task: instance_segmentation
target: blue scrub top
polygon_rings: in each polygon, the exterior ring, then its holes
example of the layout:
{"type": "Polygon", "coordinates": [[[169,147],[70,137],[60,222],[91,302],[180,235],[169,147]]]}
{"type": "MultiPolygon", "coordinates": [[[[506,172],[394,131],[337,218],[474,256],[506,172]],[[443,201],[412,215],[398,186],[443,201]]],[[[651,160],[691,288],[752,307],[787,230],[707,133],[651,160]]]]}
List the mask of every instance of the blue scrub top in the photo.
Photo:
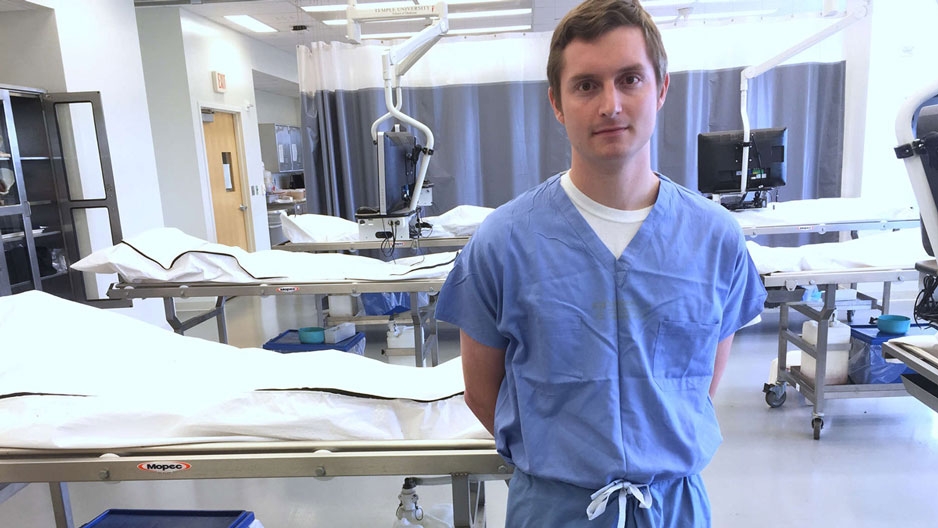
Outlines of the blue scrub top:
{"type": "Polygon", "coordinates": [[[496,404],[495,435],[498,453],[527,474],[595,489],[621,478],[639,485],[697,474],[707,465],[722,439],[709,394],[717,343],[759,315],[766,293],[748,253],[738,224],[724,208],[660,176],[659,193],[650,213],[620,258],[613,256],[562,190],[558,174],[491,213],[460,255],[439,296],[436,318],[454,324],[483,345],[506,350],[505,373],[496,404]]]}

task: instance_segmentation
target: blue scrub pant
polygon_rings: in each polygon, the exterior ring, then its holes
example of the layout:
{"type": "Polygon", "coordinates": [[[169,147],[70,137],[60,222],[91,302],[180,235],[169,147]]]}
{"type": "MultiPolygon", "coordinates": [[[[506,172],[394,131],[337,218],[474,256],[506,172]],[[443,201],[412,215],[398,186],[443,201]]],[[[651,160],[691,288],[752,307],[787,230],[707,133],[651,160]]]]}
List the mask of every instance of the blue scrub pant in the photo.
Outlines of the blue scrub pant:
{"type": "MultiPolygon", "coordinates": [[[[506,528],[547,528],[552,527],[575,528],[616,528],[618,521],[618,498],[614,493],[610,498],[604,513],[592,521],[587,518],[586,510],[591,501],[590,495],[596,491],[560,482],[538,478],[524,473],[515,468],[510,484],[507,503],[506,528]]],[[[711,528],[711,511],[708,497],[700,474],[688,477],[657,482],[648,486],[654,502],[649,509],[641,509],[633,497],[628,498],[626,528],[711,528]]]]}

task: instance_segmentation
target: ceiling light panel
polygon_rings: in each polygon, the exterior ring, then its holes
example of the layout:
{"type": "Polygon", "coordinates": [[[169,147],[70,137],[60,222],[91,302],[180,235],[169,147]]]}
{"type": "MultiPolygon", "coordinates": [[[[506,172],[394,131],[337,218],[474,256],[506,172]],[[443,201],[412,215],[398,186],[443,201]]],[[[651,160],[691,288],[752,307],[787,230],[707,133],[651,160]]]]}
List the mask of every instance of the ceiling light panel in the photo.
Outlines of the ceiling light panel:
{"type": "Polygon", "coordinates": [[[223,17],[233,23],[243,27],[251,31],[258,33],[274,33],[278,31],[276,29],[248,15],[227,15],[223,17]]]}
{"type": "Polygon", "coordinates": [[[519,16],[530,15],[533,9],[527,8],[523,9],[510,9],[500,10],[478,11],[467,11],[448,14],[448,18],[451,20],[500,17],[519,16]]]}

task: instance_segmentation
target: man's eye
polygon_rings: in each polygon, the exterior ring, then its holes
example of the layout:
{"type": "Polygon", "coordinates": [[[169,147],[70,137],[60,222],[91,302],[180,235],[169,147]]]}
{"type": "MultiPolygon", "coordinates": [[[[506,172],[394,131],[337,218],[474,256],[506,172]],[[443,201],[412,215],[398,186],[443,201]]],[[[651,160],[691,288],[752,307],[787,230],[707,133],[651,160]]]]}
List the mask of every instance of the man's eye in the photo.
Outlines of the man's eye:
{"type": "Polygon", "coordinates": [[[576,84],[575,90],[579,92],[586,92],[595,89],[596,85],[593,81],[584,81],[576,84]]]}
{"type": "Polygon", "coordinates": [[[637,75],[626,75],[621,78],[620,82],[624,85],[633,85],[637,84],[641,82],[641,77],[637,75]]]}

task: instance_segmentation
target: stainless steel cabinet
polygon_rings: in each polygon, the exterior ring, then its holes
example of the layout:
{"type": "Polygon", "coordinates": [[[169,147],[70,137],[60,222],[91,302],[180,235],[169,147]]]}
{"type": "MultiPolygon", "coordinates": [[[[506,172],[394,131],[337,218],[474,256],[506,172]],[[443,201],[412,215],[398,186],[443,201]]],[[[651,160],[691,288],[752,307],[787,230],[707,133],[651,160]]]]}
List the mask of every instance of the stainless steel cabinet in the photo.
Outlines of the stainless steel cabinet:
{"type": "Polygon", "coordinates": [[[71,270],[69,265],[94,251],[115,244],[122,238],[99,92],[49,94],[40,90],[0,85],[0,233],[2,237],[3,257],[0,261],[0,296],[36,289],[74,300],[105,306],[128,306],[127,301],[110,301],[104,294],[108,279],[71,270]]]}
{"type": "Polygon", "coordinates": [[[262,158],[266,170],[274,173],[303,172],[302,137],[300,128],[291,126],[272,124],[259,124],[259,131],[261,144],[262,158]]]}

